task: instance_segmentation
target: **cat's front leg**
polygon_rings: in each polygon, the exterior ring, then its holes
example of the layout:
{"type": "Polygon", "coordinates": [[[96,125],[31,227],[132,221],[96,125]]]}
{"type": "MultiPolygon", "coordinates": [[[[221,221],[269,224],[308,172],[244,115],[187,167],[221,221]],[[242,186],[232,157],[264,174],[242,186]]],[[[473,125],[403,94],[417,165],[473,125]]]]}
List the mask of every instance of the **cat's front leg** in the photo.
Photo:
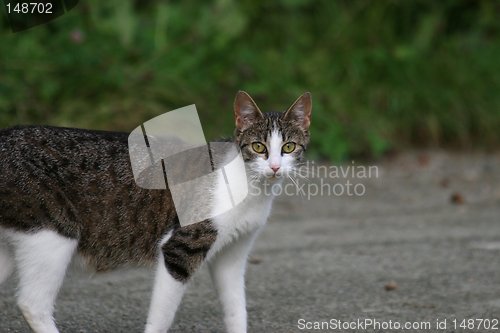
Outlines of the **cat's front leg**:
{"type": "Polygon", "coordinates": [[[174,278],[168,271],[165,265],[163,254],[160,254],[157,266],[153,291],[145,332],[146,333],[166,333],[173,321],[177,309],[181,301],[186,288],[184,283],[174,278]]]}
{"type": "Polygon", "coordinates": [[[223,307],[225,325],[228,333],[246,333],[247,329],[247,319],[244,277],[247,259],[249,253],[258,232],[257,230],[241,237],[233,243],[227,246],[210,261],[209,266],[212,278],[223,307]]]}
{"type": "Polygon", "coordinates": [[[154,288],[145,333],[166,333],[173,321],[177,309],[180,303],[188,282],[203,262],[208,252],[216,239],[217,231],[211,224],[211,222],[207,220],[179,228],[174,231],[163,240],[159,254],[154,288]]]}

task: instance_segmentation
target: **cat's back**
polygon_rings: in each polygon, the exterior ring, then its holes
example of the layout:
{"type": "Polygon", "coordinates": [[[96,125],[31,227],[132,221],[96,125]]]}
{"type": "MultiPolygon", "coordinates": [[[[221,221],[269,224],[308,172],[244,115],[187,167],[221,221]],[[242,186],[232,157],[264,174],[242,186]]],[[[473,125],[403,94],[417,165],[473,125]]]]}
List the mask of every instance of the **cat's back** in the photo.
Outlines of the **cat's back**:
{"type": "Polygon", "coordinates": [[[0,198],[4,198],[6,193],[17,194],[18,198],[28,194],[33,195],[63,192],[67,196],[74,194],[83,194],[79,191],[89,190],[93,187],[111,186],[118,185],[118,176],[123,184],[133,181],[128,158],[127,133],[43,126],[22,126],[0,130],[0,184],[3,190],[0,194],[0,198]]]}
{"type": "Polygon", "coordinates": [[[20,156],[24,160],[18,162],[26,162],[37,157],[44,157],[44,158],[62,161],[64,157],[72,158],[76,158],[80,160],[87,159],[92,159],[96,160],[106,155],[115,155],[118,153],[127,153],[127,142],[128,134],[123,132],[116,132],[71,128],[47,126],[18,126],[5,129],[0,129],[0,152],[2,159],[1,164],[4,159],[12,161],[14,156],[19,160],[20,156]],[[103,156],[102,153],[108,151],[103,156]]]}
{"type": "Polygon", "coordinates": [[[87,172],[92,167],[96,170],[100,169],[98,163],[105,163],[108,158],[127,158],[127,133],[89,130],[83,129],[43,126],[19,126],[0,130],[0,164],[3,168],[21,171],[26,170],[25,166],[34,166],[40,172],[50,171],[56,172],[58,166],[73,168],[79,167],[79,171],[87,172]],[[96,164],[89,165],[90,161],[96,164]]]}
{"type": "Polygon", "coordinates": [[[126,188],[133,191],[133,179],[129,167],[126,133],[97,131],[79,129],[42,126],[24,126],[0,130],[0,205],[0,222],[4,225],[10,223],[21,229],[25,227],[23,223],[29,224],[31,220],[47,220],[70,219],[74,222],[84,222],[92,212],[102,213],[95,201],[99,200],[101,206],[106,205],[105,198],[111,194],[114,197],[126,188]]]}
{"type": "Polygon", "coordinates": [[[80,247],[83,252],[94,251],[89,245],[98,242],[103,244],[102,248],[121,246],[127,248],[134,246],[148,247],[148,242],[154,242],[168,229],[178,223],[169,190],[146,190],[138,187],[135,183],[131,169],[128,151],[128,133],[42,126],[26,126],[0,130],[0,226],[23,231],[44,228],[52,229],[68,237],[80,239],[80,247]]]}

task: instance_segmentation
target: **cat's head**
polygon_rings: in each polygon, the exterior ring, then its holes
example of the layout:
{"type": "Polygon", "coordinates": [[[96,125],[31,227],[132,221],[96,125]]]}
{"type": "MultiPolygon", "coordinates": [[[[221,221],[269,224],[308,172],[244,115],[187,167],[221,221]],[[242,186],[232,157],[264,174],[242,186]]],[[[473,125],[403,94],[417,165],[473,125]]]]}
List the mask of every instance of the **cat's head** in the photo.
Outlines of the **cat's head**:
{"type": "Polygon", "coordinates": [[[309,141],[309,130],[312,109],[311,94],[307,92],[301,96],[284,112],[262,112],[250,96],[245,91],[240,91],[236,96],[234,104],[235,124],[235,139],[240,148],[245,163],[254,178],[278,179],[297,172],[298,167],[309,141]]]}

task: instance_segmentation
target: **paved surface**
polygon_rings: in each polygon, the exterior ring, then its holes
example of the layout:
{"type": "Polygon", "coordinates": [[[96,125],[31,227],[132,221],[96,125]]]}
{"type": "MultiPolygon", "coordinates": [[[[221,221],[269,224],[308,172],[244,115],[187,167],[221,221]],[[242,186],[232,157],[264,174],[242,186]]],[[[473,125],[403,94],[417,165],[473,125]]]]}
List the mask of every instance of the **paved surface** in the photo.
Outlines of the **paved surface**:
{"type": "MultiPolygon", "coordinates": [[[[323,321],[331,319],[350,320],[372,318],[381,321],[429,321],[434,326],[427,332],[487,332],[487,329],[472,330],[452,329],[450,320],[454,318],[498,318],[500,314],[500,155],[456,155],[435,152],[419,154],[406,154],[380,162],[378,179],[354,180],[366,185],[366,195],[361,197],[322,196],[306,200],[302,197],[282,197],[278,201],[268,227],[257,242],[247,274],[249,332],[306,332],[298,328],[298,320],[323,321]],[[448,320],[446,330],[435,329],[436,318],[448,320]],[[384,286],[393,281],[395,290],[386,291],[384,286]],[[456,192],[455,204],[449,198],[456,192]]],[[[73,266],[59,296],[56,317],[62,332],[141,332],[147,314],[152,282],[152,271],[145,269],[129,269],[109,274],[91,276],[73,266]]],[[[171,332],[223,332],[221,313],[205,267],[194,280],[183,302],[171,332]]],[[[0,332],[27,332],[27,328],[14,304],[15,278],[11,278],[0,290],[0,332]]],[[[396,330],[370,329],[334,330],[328,332],[391,332],[396,330]]],[[[307,184],[320,182],[315,177],[307,184]]]]}

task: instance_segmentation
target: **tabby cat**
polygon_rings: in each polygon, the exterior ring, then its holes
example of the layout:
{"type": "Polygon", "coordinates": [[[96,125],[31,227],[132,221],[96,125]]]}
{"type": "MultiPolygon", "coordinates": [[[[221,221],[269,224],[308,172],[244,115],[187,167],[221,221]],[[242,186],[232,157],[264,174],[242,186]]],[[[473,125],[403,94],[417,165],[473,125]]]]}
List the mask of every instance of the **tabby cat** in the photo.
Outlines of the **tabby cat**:
{"type": "MultiPolygon", "coordinates": [[[[156,275],[145,332],[166,332],[172,324],[176,310],[190,279],[203,262],[207,261],[214,284],[222,303],[227,331],[233,333],[246,333],[247,321],[244,286],[244,276],[247,258],[253,242],[269,216],[273,199],[270,195],[249,195],[236,208],[213,218],[185,226],[180,226],[169,190],[142,189],[135,184],[131,168],[126,133],[40,126],[6,128],[0,132],[0,284],[16,267],[19,276],[18,305],[32,330],[38,333],[58,333],[53,317],[55,299],[73,255],[78,252],[95,271],[104,271],[128,264],[156,263],[156,275]]],[[[233,103],[236,127],[234,141],[241,151],[245,164],[247,179],[255,183],[278,182],[296,171],[309,140],[309,127],[311,119],[311,97],[308,92],[298,98],[287,111],[262,113],[249,95],[241,90],[233,103]]]]}

